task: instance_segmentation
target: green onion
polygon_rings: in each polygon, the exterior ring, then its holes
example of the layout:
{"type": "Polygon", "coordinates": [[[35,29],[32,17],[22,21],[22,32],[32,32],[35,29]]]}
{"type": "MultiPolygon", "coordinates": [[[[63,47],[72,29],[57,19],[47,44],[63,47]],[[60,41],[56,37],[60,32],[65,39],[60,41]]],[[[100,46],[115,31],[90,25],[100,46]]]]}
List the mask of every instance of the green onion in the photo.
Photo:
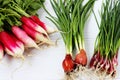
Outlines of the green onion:
{"type": "Polygon", "coordinates": [[[63,4],[62,0],[56,0],[58,1],[54,0],[51,0],[51,4],[53,8],[56,15],[56,17],[53,16],[48,12],[49,13],[51,17],[49,19],[57,26],[59,30],[63,32],[64,33],[61,33],[62,36],[66,46],[67,53],[70,54],[72,53],[72,36],[73,38],[72,33],[72,29],[71,26],[72,28],[71,22],[71,18],[70,20],[71,16],[69,8],[66,8],[69,6],[66,6],[72,4],[70,1],[69,4],[66,0],[63,4]]]}
{"type": "Polygon", "coordinates": [[[74,66],[71,64],[74,64],[72,61],[73,61],[73,59],[69,57],[68,59],[68,55],[69,55],[73,56],[72,55],[77,53],[76,57],[75,58],[75,62],[74,60],[75,64],[77,64],[79,64],[85,66],[87,63],[87,56],[85,51],[84,38],[84,30],[85,24],[93,8],[93,7],[95,0],[89,0],[84,4],[83,5],[84,1],[85,0],[50,0],[52,7],[55,13],[55,16],[50,14],[50,13],[45,7],[44,5],[45,12],[46,11],[50,17],[47,18],[49,19],[56,25],[59,30],[59,31],[63,32],[61,34],[65,44],[66,50],[66,56],[63,62],[63,67],[65,72],[67,71],[66,68],[66,67],[68,68],[68,72],[72,70],[73,70],[74,70],[74,66]],[[75,50],[76,52],[74,52],[74,48],[75,50]],[[66,62],[67,64],[64,63],[66,62]],[[72,65],[72,69],[71,68],[72,65]],[[67,65],[69,66],[66,66],[67,65]]]}
{"type": "Polygon", "coordinates": [[[98,24],[99,28],[99,33],[96,39],[95,46],[94,54],[90,62],[90,67],[99,68],[100,71],[105,71],[106,74],[111,74],[112,77],[116,72],[115,68],[118,64],[117,57],[118,59],[118,50],[120,46],[120,27],[119,29],[120,23],[120,1],[118,0],[106,0],[102,5],[101,14],[100,12],[101,22],[99,26],[98,24]]]}

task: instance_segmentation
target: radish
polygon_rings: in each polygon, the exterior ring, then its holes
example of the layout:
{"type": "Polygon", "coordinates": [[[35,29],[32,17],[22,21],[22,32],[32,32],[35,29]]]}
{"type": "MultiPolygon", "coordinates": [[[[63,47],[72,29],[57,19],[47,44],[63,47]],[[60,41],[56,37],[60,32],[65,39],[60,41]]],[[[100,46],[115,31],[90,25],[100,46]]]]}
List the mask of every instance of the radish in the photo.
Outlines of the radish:
{"type": "Polygon", "coordinates": [[[24,45],[18,38],[17,39],[15,35],[11,34],[10,35],[15,42],[22,50],[24,53],[24,45]]]}
{"type": "Polygon", "coordinates": [[[27,17],[23,16],[21,19],[22,22],[30,28],[35,30],[47,36],[48,38],[48,35],[44,29],[36,23],[31,19],[27,17]]]}
{"type": "Polygon", "coordinates": [[[16,43],[13,39],[7,32],[3,31],[1,32],[0,33],[0,40],[2,43],[5,49],[5,50],[7,53],[8,54],[14,57],[18,57],[22,58],[23,56],[23,50],[21,50],[21,49],[16,43]]]}
{"type": "Polygon", "coordinates": [[[20,40],[23,42],[26,47],[34,47],[38,49],[40,48],[38,46],[33,39],[29,37],[25,31],[16,26],[13,26],[12,29],[13,34],[20,40]]]}
{"type": "Polygon", "coordinates": [[[4,56],[4,51],[3,46],[0,42],[0,60],[2,60],[4,56]]]}
{"type": "Polygon", "coordinates": [[[58,30],[53,29],[55,28],[50,27],[40,20],[37,16],[33,15],[29,17],[40,26],[49,34],[57,31],[58,30]]]}
{"type": "Polygon", "coordinates": [[[43,36],[45,35],[41,33],[29,28],[27,25],[23,24],[22,27],[29,36],[30,36],[37,41],[40,41],[44,43],[51,44],[53,43],[45,36],[43,36]]]}

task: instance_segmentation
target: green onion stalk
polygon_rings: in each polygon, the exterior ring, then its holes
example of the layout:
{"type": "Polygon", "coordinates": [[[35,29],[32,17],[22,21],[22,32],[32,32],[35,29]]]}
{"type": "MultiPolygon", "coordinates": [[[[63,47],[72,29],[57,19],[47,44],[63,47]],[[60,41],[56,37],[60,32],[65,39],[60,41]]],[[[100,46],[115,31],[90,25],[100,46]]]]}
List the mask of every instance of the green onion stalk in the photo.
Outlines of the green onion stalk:
{"type": "Polygon", "coordinates": [[[120,1],[118,0],[105,0],[107,1],[103,2],[101,11],[100,15],[101,19],[100,25],[98,24],[99,31],[98,35],[96,39],[94,51],[94,54],[92,58],[91,59],[90,64],[90,68],[92,68],[98,71],[99,71],[103,76],[102,72],[106,73],[104,75],[108,75],[108,74],[113,77],[114,75],[115,77],[116,72],[116,68],[118,64],[118,52],[120,45],[120,26],[119,28],[120,24],[120,1]]]}
{"type": "Polygon", "coordinates": [[[61,0],[56,0],[58,1],[54,0],[50,0],[52,7],[56,15],[55,16],[50,14],[49,10],[48,12],[47,10],[44,6],[44,8],[49,15],[51,17],[48,17],[57,27],[59,30],[59,31],[63,32],[61,34],[64,42],[65,44],[66,51],[66,55],[64,60],[62,64],[65,72],[68,73],[74,70],[75,66],[75,64],[72,58],[73,47],[74,43],[73,42],[73,38],[74,38],[72,34],[73,34],[71,22],[72,22],[71,19],[71,12],[73,3],[72,2],[74,1],[70,0],[72,1],[68,0],[63,1],[61,0]]]}
{"type": "Polygon", "coordinates": [[[83,5],[84,1],[85,0],[50,0],[53,10],[55,13],[55,15],[52,15],[45,7],[44,5],[44,8],[47,13],[48,13],[49,17],[46,17],[51,21],[53,22],[61,33],[64,43],[65,43],[66,53],[65,59],[63,61],[62,65],[65,72],[66,73],[74,72],[78,65],[86,66],[87,62],[87,56],[85,51],[84,38],[84,30],[85,24],[87,20],[90,15],[91,11],[92,11],[95,0],[89,0],[84,4],[83,5]],[[75,54],[75,59],[74,57],[75,54]]]}
{"type": "Polygon", "coordinates": [[[95,0],[88,0],[88,2],[85,2],[87,3],[83,5],[84,0],[79,0],[81,1],[77,0],[75,1],[74,2],[74,8],[71,15],[72,24],[71,22],[73,32],[74,42],[77,54],[76,55],[75,59],[75,63],[79,65],[86,66],[87,62],[87,57],[85,49],[85,44],[84,40],[85,42],[84,37],[84,32],[85,24],[89,17],[93,8],[95,0]]]}

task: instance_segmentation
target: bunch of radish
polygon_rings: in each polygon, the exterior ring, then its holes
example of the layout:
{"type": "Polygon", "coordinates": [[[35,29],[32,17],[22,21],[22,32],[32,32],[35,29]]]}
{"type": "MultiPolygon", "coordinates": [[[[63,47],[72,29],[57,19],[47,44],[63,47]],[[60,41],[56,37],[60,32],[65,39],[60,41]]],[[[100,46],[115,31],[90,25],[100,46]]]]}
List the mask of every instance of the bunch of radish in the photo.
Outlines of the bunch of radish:
{"type": "MultiPolygon", "coordinates": [[[[34,15],[38,13],[34,12],[34,14],[30,14],[27,12],[30,9],[26,7],[27,11],[18,4],[21,3],[16,1],[18,0],[10,0],[6,1],[2,0],[4,1],[0,1],[1,6],[0,9],[0,40],[0,59],[2,59],[4,55],[4,51],[9,55],[13,56],[14,57],[20,58],[24,58],[23,55],[25,48],[35,48],[39,49],[38,43],[43,43],[49,45],[53,44],[54,43],[50,40],[49,35],[50,33],[54,32],[54,29],[48,26],[38,18],[38,16],[34,15]]],[[[37,0],[32,2],[34,3],[32,4],[36,4],[37,2],[37,0]]],[[[33,9],[34,10],[30,12],[32,13],[35,10],[37,10],[38,9],[33,9]]],[[[39,3],[41,4],[45,1],[41,2],[39,3]]],[[[29,5],[30,7],[30,4],[29,5]]]]}
{"type": "Polygon", "coordinates": [[[82,69],[86,67],[87,63],[87,56],[84,43],[84,30],[85,24],[93,8],[95,0],[88,0],[85,4],[84,0],[50,0],[52,7],[56,15],[56,16],[50,14],[44,6],[44,8],[50,17],[48,17],[57,27],[60,30],[58,31],[64,32],[60,34],[62,35],[65,45],[66,49],[66,53],[65,58],[62,63],[63,69],[65,73],[66,80],[76,80],[76,77],[78,77],[77,73],[80,72],[82,72],[82,69]]]}
{"type": "Polygon", "coordinates": [[[102,9],[100,15],[101,19],[100,26],[98,23],[99,32],[98,36],[97,36],[95,44],[94,53],[93,57],[92,57],[89,65],[91,69],[95,71],[97,75],[102,76],[101,79],[104,80],[107,76],[107,80],[113,80],[115,78],[116,72],[116,68],[118,64],[118,52],[120,45],[120,1],[118,0],[106,0],[102,5],[102,9]]]}

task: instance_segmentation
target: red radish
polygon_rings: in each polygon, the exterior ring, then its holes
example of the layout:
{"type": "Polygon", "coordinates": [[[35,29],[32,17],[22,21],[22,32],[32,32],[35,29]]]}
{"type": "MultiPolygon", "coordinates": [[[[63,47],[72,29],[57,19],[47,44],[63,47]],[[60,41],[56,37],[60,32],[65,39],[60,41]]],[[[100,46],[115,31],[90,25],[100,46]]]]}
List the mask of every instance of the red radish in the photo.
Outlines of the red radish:
{"type": "Polygon", "coordinates": [[[51,33],[55,32],[55,29],[51,27],[50,27],[40,20],[37,16],[33,15],[29,17],[40,26],[45,30],[46,30],[47,33],[51,33]]]}
{"type": "Polygon", "coordinates": [[[31,19],[27,17],[23,16],[21,19],[21,21],[25,24],[30,28],[35,30],[41,33],[46,35],[47,37],[48,35],[44,29],[36,23],[31,19]]]}
{"type": "Polygon", "coordinates": [[[86,53],[84,49],[82,49],[81,48],[80,53],[77,54],[75,58],[75,62],[78,64],[80,64],[84,66],[87,64],[87,57],[86,53]]]}
{"type": "Polygon", "coordinates": [[[65,72],[69,72],[73,70],[75,66],[75,64],[70,54],[68,54],[65,56],[65,60],[64,58],[62,65],[65,72]]]}
{"type": "Polygon", "coordinates": [[[0,59],[1,61],[4,55],[4,50],[2,44],[0,42],[0,59]]]}
{"type": "Polygon", "coordinates": [[[21,48],[17,47],[12,51],[8,48],[5,46],[4,45],[6,53],[14,57],[23,58],[24,60],[23,54],[23,50],[22,52],[21,48]]]}
{"type": "Polygon", "coordinates": [[[29,36],[30,36],[37,41],[41,41],[45,43],[51,44],[52,42],[45,36],[41,33],[29,28],[27,25],[23,24],[22,27],[29,36]]]}
{"type": "Polygon", "coordinates": [[[20,40],[26,45],[24,46],[30,47],[34,47],[39,49],[38,45],[37,45],[33,39],[29,37],[25,31],[16,26],[13,26],[12,29],[13,34],[20,40]]]}
{"type": "Polygon", "coordinates": [[[3,31],[1,32],[0,33],[0,40],[2,43],[5,49],[5,50],[7,53],[8,54],[14,57],[23,57],[23,52],[19,46],[17,45],[13,39],[7,32],[3,31]]]}
{"type": "Polygon", "coordinates": [[[10,34],[10,35],[15,42],[22,50],[24,53],[24,44],[18,39],[17,39],[15,35],[10,34]]]}

